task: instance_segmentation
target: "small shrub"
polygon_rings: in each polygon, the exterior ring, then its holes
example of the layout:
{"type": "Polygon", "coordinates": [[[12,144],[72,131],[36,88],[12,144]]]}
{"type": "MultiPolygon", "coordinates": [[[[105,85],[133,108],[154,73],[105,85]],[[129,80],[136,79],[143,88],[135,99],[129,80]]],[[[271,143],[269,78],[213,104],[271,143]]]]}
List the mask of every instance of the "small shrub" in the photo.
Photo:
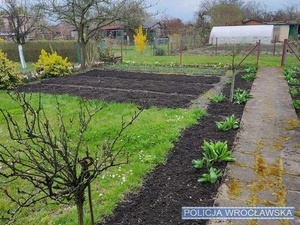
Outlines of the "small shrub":
{"type": "Polygon", "coordinates": [[[147,43],[147,33],[144,34],[143,31],[142,25],[140,25],[138,29],[135,29],[135,33],[137,33],[132,37],[134,37],[135,45],[137,50],[142,53],[146,47],[147,43]]]}
{"type": "Polygon", "coordinates": [[[10,89],[16,86],[21,83],[21,78],[18,74],[17,70],[16,69],[16,64],[11,61],[7,58],[7,55],[0,50],[0,89],[10,89]]]}
{"type": "Polygon", "coordinates": [[[157,48],[155,51],[155,56],[165,56],[166,55],[166,51],[165,50],[161,48],[157,48]]]}
{"type": "Polygon", "coordinates": [[[43,49],[42,48],[41,53],[41,54],[37,63],[35,64],[35,68],[37,72],[41,74],[42,78],[57,77],[66,75],[71,74],[71,68],[70,70],[71,63],[69,62],[67,57],[64,59],[55,52],[52,51],[52,54],[48,53],[43,49]]]}
{"type": "Polygon", "coordinates": [[[222,92],[221,94],[214,96],[213,95],[210,99],[210,101],[215,103],[222,102],[225,100],[225,96],[222,92]]]}

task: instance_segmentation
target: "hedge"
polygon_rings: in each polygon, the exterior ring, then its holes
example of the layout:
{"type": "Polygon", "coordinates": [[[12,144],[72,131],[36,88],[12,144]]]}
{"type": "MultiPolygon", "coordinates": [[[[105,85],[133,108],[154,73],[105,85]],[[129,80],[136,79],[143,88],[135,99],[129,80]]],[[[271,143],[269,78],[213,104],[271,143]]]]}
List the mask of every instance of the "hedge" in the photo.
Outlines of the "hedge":
{"type": "MultiPolygon", "coordinates": [[[[47,52],[51,52],[51,48],[55,51],[56,51],[58,55],[62,56],[63,58],[68,57],[69,62],[75,63],[79,61],[79,49],[76,41],[65,41],[59,40],[61,41],[32,41],[28,42],[24,45],[23,46],[24,56],[26,61],[29,62],[37,62],[42,49],[46,50],[47,52]]],[[[20,60],[18,51],[18,47],[16,43],[12,42],[0,42],[0,48],[3,52],[7,54],[7,58],[10,60],[17,62],[20,60]]]]}

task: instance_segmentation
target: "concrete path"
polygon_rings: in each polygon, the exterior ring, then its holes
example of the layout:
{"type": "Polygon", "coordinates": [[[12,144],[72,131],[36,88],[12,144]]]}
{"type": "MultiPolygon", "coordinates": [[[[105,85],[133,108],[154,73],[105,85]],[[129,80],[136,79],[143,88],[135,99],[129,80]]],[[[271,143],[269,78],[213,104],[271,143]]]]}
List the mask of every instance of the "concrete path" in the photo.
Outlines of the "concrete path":
{"type": "Polygon", "coordinates": [[[284,206],[295,207],[295,220],[239,220],[223,221],[211,220],[209,224],[228,225],[253,225],[257,224],[262,225],[300,225],[300,133],[299,122],[293,106],[288,86],[283,77],[282,69],[266,67],[258,69],[257,76],[250,91],[254,98],[247,102],[241,121],[241,127],[238,133],[233,150],[233,154],[237,160],[233,163],[229,163],[227,168],[224,182],[220,187],[214,206],[233,206],[237,207],[244,206],[284,206]]]}

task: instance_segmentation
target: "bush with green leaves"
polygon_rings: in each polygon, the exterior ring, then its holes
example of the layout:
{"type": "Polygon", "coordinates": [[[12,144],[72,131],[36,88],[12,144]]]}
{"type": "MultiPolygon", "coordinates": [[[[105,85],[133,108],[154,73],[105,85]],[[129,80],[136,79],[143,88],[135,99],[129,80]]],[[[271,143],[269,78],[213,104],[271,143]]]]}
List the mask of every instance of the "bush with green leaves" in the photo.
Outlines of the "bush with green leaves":
{"type": "Polygon", "coordinates": [[[155,56],[165,56],[166,55],[166,51],[165,50],[161,48],[157,48],[156,50],[155,48],[155,56]]]}
{"type": "Polygon", "coordinates": [[[210,101],[215,103],[222,102],[225,100],[226,96],[222,93],[221,94],[213,96],[210,98],[210,101]]]}
{"type": "Polygon", "coordinates": [[[217,126],[218,129],[222,131],[226,131],[231,129],[235,129],[239,128],[239,119],[235,118],[235,116],[233,115],[229,116],[231,117],[226,117],[225,121],[219,121],[215,122],[217,126]]]}
{"type": "Polygon", "coordinates": [[[16,69],[16,64],[11,61],[7,58],[7,55],[0,50],[0,89],[11,89],[21,83],[21,78],[18,73],[16,69]]]}
{"type": "Polygon", "coordinates": [[[67,57],[64,59],[55,52],[55,51],[51,53],[47,53],[44,49],[41,49],[41,54],[38,61],[35,65],[35,68],[38,73],[41,74],[42,78],[56,77],[63,76],[70,74],[71,74],[71,68],[70,70],[71,63],[69,62],[67,57]]]}
{"type": "Polygon", "coordinates": [[[245,104],[251,97],[252,99],[252,95],[248,92],[245,90],[243,90],[239,88],[234,91],[233,99],[235,103],[236,102],[238,104],[245,104]]]}

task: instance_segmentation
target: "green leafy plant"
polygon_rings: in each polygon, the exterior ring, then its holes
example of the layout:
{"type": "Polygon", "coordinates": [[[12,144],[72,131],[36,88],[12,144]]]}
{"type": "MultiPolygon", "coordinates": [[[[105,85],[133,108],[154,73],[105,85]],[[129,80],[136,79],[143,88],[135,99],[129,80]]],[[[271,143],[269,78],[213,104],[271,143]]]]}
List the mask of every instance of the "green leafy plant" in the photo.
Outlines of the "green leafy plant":
{"type": "Polygon", "coordinates": [[[226,96],[222,93],[221,94],[213,96],[210,98],[210,101],[215,103],[222,102],[225,100],[226,96]]]}
{"type": "Polygon", "coordinates": [[[231,129],[235,129],[239,128],[239,119],[236,119],[234,115],[233,115],[229,117],[226,117],[225,121],[223,121],[215,122],[217,126],[218,129],[222,131],[226,131],[231,129]]]}
{"type": "Polygon", "coordinates": [[[283,70],[285,80],[287,80],[287,81],[291,79],[291,78],[295,78],[296,74],[296,72],[293,68],[287,67],[283,70]]]}
{"type": "Polygon", "coordinates": [[[252,95],[248,92],[245,90],[243,90],[239,88],[237,89],[236,89],[234,94],[233,97],[234,101],[238,104],[243,104],[247,102],[251,97],[252,99],[252,95]]]}
{"type": "Polygon", "coordinates": [[[202,174],[202,177],[198,179],[198,182],[205,182],[214,183],[216,182],[218,178],[222,176],[222,172],[219,170],[215,168],[211,167],[209,170],[209,173],[206,173],[202,174]]]}
{"type": "Polygon", "coordinates": [[[299,90],[295,87],[293,86],[289,88],[290,92],[292,96],[297,96],[299,94],[299,90]]]}
{"type": "Polygon", "coordinates": [[[257,69],[257,66],[249,66],[245,68],[244,71],[248,73],[256,73],[257,69]]]}
{"type": "Polygon", "coordinates": [[[157,48],[156,50],[155,48],[155,56],[165,56],[166,55],[166,51],[165,50],[161,48],[157,48]]]}
{"type": "Polygon", "coordinates": [[[300,100],[292,100],[293,104],[295,108],[295,109],[300,110],[300,100]]]}
{"type": "Polygon", "coordinates": [[[16,69],[16,64],[11,61],[7,58],[7,55],[0,50],[0,89],[10,89],[21,83],[21,78],[18,74],[17,70],[16,69]]]}
{"type": "Polygon", "coordinates": [[[194,160],[196,159],[192,160],[192,164],[193,164],[195,168],[199,169],[203,168],[204,162],[204,161],[200,159],[196,160],[194,160]]]}
{"type": "Polygon", "coordinates": [[[35,64],[35,68],[37,72],[41,74],[42,78],[45,77],[47,78],[52,77],[65,76],[63,75],[71,74],[71,68],[70,70],[71,63],[69,62],[67,57],[64,59],[55,52],[55,51],[51,53],[52,54],[48,53],[43,49],[42,48],[41,53],[41,54],[37,63],[35,64]]]}
{"type": "Polygon", "coordinates": [[[255,79],[256,78],[256,74],[254,73],[248,73],[244,75],[241,77],[242,79],[249,82],[255,79]]]}
{"type": "Polygon", "coordinates": [[[291,85],[300,85],[300,83],[299,79],[295,78],[291,78],[288,80],[288,84],[291,85]]]}
{"type": "Polygon", "coordinates": [[[211,141],[212,142],[208,142],[204,140],[204,142],[202,146],[203,151],[204,150],[203,154],[204,158],[206,161],[210,161],[211,163],[215,162],[228,161],[235,161],[235,157],[231,155],[231,151],[228,148],[227,142],[226,141],[224,142],[219,141],[215,142],[211,141]]]}

